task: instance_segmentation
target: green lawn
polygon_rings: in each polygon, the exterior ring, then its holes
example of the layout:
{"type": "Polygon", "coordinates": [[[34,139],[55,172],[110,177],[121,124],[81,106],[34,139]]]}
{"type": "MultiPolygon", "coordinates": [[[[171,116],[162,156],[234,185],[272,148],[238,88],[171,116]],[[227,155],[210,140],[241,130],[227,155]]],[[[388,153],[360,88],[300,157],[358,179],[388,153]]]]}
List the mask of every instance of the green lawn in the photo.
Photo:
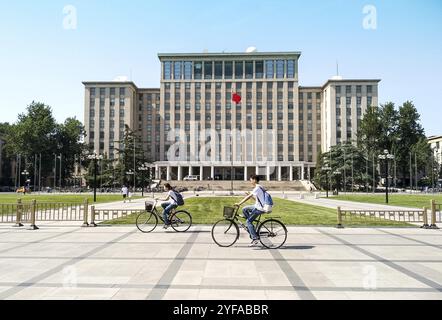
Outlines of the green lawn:
{"type": "MultiPolygon", "coordinates": [[[[265,215],[269,217],[274,217],[279,219],[288,225],[317,226],[336,226],[337,216],[336,210],[308,205],[303,204],[296,202],[280,199],[274,199],[275,203],[275,211],[270,215],[265,215]]],[[[195,198],[187,199],[186,204],[183,209],[189,211],[192,215],[194,224],[213,224],[217,221],[223,219],[223,206],[230,206],[234,203],[240,200],[240,198],[220,197],[213,197],[211,198],[195,198]]],[[[357,220],[345,224],[345,226],[399,226],[397,227],[411,226],[409,224],[392,222],[393,221],[371,221],[357,220]]],[[[106,222],[103,224],[135,224],[135,215],[120,219],[106,222]]]]}
{"type": "MultiPolygon", "coordinates": [[[[389,205],[394,206],[409,207],[422,209],[424,207],[430,208],[430,203],[433,198],[438,203],[442,203],[442,195],[406,195],[390,194],[389,197],[389,205]]],[[[360,194],[362,195],[342,195],[331,198],[333,199],[350,201],[357,202],[369,203],[380,204],[385,204],[385,194],[367,195],[360,194]]]]}
{"type": "MultiPolygon", "coordinates": [[[[0,194],[0,204],[10,204],[17,203],[18,198],[21,198],[23,202],[29,202],[35,199],[39,202],[52,203],[83,203],[84,199],[88,198],[89,203],[93,203],[93,194],[69,195],[58,195],[44,194],[40,195],[36,194],[23,195],[9,194],[0,194]]],[[[122,201],[122,195],[103,195],[97,194],[97,203],[104,203],[111,202],[122,201]]],[[[137,197],[133,197],[133,199],[137,199],[137,197]]]]}

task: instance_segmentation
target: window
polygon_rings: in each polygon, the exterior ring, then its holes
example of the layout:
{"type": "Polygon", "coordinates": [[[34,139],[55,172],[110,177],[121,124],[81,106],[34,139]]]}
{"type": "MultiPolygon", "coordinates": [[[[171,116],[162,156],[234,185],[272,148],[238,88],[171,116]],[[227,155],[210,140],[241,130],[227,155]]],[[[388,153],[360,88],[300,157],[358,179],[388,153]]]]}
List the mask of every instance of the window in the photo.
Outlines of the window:
{"type": "Polygon", "coordinates": [[[347,97],[346,100],[346,102],[347,106],[351,105],[351,97],[347,97]]]}
{"type": "Polygon", "coordinates": [[[174,62],[174,79],[176,80],[180,80],[182,77],[182,62],[174,62]]]}
{"type": "Polygon", "coordinates": [[[351,94],[351,90],[352,90],[351,86],[346,86],[346,94],[351,94]]]}
{"type": "Polygon", "coordinates": [[[367,97],[367,106],[372,106],[372,97],[367,97]]]}
{"type": "Polygon", "coordinates": [[[372,92],[373,87],[370,85],[368,85],[367,88],[367,94],[371,94],[372,92]]]}
{"type": "Polygon", "coordinates": [[[204,79],[212,79],[213,77],[213,72],[212,67],[213,69],[213,63],[211,61],[208,61],[204,62],[204,79]]]}
{"type": "Polygon", "coordinates": [[[287,63],[287,78],[295,78],[295,60],[288,60],[287,63]]]}
{"type": "Polygon", "coordinates": [[[192,69],[193,65],[192,62],[188,61],[186,62],[184,62],[184,79],[188,80],[192,79],[192,69]]]}
{"type": "Polygon", "coordinates": [[[258,79],[262,79],[264,74],[264,62],[262,61],[256,61],[255,64],[255,77],[258,79]]]}
{"type": "Polygon", "coordinates": [[[338,107],[341,103],[341,99],[342,98],[338,97],[336,99],[336,104],[338,107]]]}
{"type": "Polygon", "coordinates": [[[284,78],[284,69],[285,61],[283,60],[277,60],[276,63],[276,76],[279,80],[280,79],[284,78]]]}
{"type": "Polygon", "coordinates": [[[337,96],[339,94],[341,94],[341,86],[336,86],[336,92],[337,96]]]}
{"type": "Polygon", "coordinates": [[[167,61],[165,62],[164,63],[164,79],[167,80],[171,80],[171,70],[172,62],[167,61]]]}
{"type": "Polygon", "coordinates": [[[357,97],[357,105],[360,106],[362,102],[362,98],[361,97],[357,97]]]}
{"type": "Polygon", "coordinates": [[[202,79],[202,62],[194,62],[194,79],[202,79]]]}
{"type": "Polygon", "coordinates": [[[96,91],[96,89],[94,88],[90,88],[90,95],[91,97],[95,97],[96,91]]]}
{"type": "Polygon", "coordinates": [[[215,62],[215,79],[222,79],[223,73],[222,75],[223,71],[223,62],[219,61],[217,62],[215,62]]]}
{"type": "Polygon", "coordinates": [[[242,61],[236,61],[235,64],[235,78],[238,79],[243,79],[244,75],[243,69],[244,67],[244,62],[242,61]]]}
{"type": "Polygon", "coordinates": [[[269,79],[273,79],[274,77],[274,61],[272,60],[268,60],[265,62],[266,66],[266,78],[269,79]]]}
{"type": "Polygon", "coordinates": [[[233,62],[225,62],[224,65],[224,73],[225,79],[232,79],[233,73],[233,62]]]}
{"type": "Polygon", "coordinates": [[[362,86],[358,85],[356,88],[356,92],[357,94],[361,94],[362,92],[362,86]]]}
{"type": "Polygon", "coordinates": [[[245,69],[246,79],[253,79],[253,61],[249,61],[245,62],[245,69]]]}

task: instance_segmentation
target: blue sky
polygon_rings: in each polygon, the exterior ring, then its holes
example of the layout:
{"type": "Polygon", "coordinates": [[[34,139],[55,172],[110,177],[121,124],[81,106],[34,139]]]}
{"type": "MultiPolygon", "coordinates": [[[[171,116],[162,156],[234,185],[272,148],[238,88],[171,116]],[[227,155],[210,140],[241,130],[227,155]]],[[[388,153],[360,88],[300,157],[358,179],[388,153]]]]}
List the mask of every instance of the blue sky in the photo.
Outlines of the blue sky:
{"type": "Polygon", "coordinates": [[[44,102],[52,106],[56,117],[60,122],[71,115],[83,120],[84,92],[81,82],[87,80],[112,80],[119,75],[130,76],[139,87],[158,87],[160,71],[157,52],[202,52],[205,48],[212,52],[243,52],[248,46],[256,46],[259,51],[301,51],[300,85],[321,85],[336,72],[336,61],[339,61],[341,75],[346,78],[381,78],[380,102],[393,101],[398,105],[407,100],[413,100],[422,116],[422,122],[428,135],[442,134],[441,100],[442,70],[442,0],[319,0],[305,1],[283,0],[225,0],[221,1],[197,0],[193,1],[173,0],[120,0],[42,1],[22,0],[12,1],[0,0],[0,86],[1,90],[0,121],[14,122],[18,113],[22,112],[32,100],[44,102]],[[377,10],[377,30],[363,29],[363,7],[373,4],[377,10]],[[77,11],[77,29],[69,30],[63,29],[63,7],[73,5],[77,11]]]}

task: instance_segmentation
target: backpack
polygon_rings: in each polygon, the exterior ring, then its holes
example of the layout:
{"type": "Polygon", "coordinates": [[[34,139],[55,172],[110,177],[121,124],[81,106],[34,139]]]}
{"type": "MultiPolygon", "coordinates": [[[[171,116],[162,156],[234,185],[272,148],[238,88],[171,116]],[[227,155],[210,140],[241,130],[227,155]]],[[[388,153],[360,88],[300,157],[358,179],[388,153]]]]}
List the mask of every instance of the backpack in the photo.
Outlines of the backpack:
{"type": "Polygon", "coordinates": [[[185,203],[183,197],[179,192],[175,191],[173,191],[174,195],[175,193],[176,199],[172,197],[172,199],[176,202],[178,206],[183,206],[185,203]]]}
{"type": "Polygon", "coordinates": [[[260,189],[263,191],[264,195],[264,205],[259,199],[259,197],[257,197],[257,199],[263,209],[264,212],[267,213],[271,213],[273,210],[273,204],[274,206],[273,200],[271,196],[266,190],[261,187],[260,189]]]}

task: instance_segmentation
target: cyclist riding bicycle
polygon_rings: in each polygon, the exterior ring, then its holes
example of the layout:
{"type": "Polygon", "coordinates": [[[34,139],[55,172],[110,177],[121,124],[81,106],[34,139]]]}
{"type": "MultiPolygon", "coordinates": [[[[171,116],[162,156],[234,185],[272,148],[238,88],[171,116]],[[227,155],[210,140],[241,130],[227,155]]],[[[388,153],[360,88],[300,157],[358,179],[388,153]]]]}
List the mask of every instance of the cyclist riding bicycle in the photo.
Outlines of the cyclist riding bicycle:
{"type": "Polygon", "coordinates": [[[239,207],[253,197],[256,199],[255,205],[251,206],[247,206],[243,208],[243,214],[247,221],[247,227],[249,231],[252,241],[250,247],[256,246],[259,242],[259,237],[256,232],[253,222],[261,215],[269,211],[265,211],[266,195],[266,190],[259,184],[260,180],[259,176],[255,175],[250,176],[250,181],[254,188],[251,194],[249,194],[240,202],[235,205],[239,207]]]}
{"type": "Polygon", "coordinates": [[[173,190],[172,186],[168,183],[167,182],[164,186],[164,191],[168,193],[166,199],[156,199],[163,202],[161,205],[164,211],[163,212],[163,217],[165,224],[163,228],[168,229],[171,225],[169,218],[170,213],[180,205],[183,205],[183,202],[182,197],[177,191],[173,190]]]}

